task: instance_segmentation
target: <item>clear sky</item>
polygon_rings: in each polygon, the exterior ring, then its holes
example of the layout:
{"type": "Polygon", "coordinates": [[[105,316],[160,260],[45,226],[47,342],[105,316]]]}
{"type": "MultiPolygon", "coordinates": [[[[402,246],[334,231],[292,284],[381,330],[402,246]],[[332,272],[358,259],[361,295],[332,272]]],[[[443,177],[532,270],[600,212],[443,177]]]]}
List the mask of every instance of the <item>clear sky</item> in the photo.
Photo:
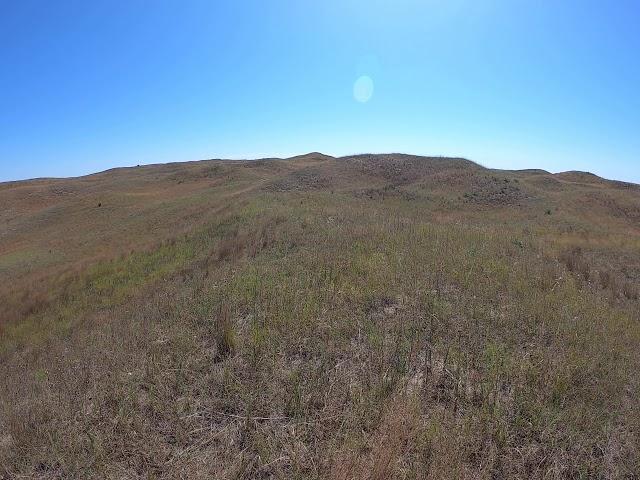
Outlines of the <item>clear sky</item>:
{"type": "Polygon", "coordinates": [[[432,155],[463,156],[495,168],[542,168],[553,171],[576,169],[640,183],[640,1],[585,0],[341,0],[305,1],[265,0],[149,1],[145,0],[91,1],[0,0],[0,181],[43,176],[74,176],[118,166],[209,158],[248,158],[292,155],[316,150],[335,155],[369,152],[399,152],[432,155]]]}

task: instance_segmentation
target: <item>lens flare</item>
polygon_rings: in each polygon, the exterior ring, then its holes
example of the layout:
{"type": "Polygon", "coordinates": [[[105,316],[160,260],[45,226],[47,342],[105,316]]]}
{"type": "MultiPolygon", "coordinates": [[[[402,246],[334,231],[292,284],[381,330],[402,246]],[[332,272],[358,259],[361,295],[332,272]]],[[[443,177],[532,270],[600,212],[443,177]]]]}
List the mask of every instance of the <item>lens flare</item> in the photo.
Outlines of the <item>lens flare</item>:
{"type": "Polygon", "coordinates": [[[372,98],[374,90],[374,85],[373,81],[369,76],[363,75],[358,78],[355,82],[353,88],[353,93],[355,100],[361,103],[366,103],[372,98]]]}

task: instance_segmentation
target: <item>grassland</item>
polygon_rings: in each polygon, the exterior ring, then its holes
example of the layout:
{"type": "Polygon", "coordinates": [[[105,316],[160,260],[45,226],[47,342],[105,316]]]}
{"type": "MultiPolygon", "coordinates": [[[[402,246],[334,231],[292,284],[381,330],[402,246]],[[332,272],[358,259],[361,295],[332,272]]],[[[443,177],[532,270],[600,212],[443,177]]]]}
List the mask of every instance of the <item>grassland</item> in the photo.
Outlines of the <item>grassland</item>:
{"type": "Polygon", "coordinates": [[[0,185],[0,459],[0,474],[7,478],[328,478],[332,479],[583,478],[634,479],[640,470],[640,188],[575,172],[555,175],[540,171],[492,171],[461,159],[366,155],[339,159],[313,154],[286,160],[213,161],[118,170],[78,179],[23,182],[0,185]]]}

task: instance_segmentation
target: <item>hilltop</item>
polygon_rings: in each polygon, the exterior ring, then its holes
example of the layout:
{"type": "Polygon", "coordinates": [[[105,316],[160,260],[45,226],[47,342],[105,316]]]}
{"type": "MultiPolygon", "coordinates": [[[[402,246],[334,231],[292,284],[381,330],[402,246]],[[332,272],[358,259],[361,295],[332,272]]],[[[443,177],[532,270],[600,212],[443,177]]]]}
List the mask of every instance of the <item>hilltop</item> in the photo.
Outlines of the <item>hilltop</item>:
{"type": "Polygon", "coordinates": [[[640,469],[640,187],[581,172],[512,171],[488,169],[466,159],[387,154],[336,158],[316,152],[287,159],[215,160],[122,168],[72,179],[41,179],[0,184],[0,457],[0,476],[39,478],[429,478],[633,478],[640,469]]]}

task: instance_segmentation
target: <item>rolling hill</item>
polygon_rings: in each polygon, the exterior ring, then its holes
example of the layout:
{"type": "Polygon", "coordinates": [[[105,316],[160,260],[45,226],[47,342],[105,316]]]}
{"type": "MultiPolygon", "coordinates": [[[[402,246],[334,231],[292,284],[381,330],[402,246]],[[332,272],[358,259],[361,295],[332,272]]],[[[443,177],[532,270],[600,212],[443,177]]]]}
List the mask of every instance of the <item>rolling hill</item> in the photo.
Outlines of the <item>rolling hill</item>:
{"type": "Polygon", "coordinates": [[[640,187],[582,172],[508,171],[487,169],[466,159],[421,157],[399,154],[335,157],[313,153],[288,159],[218,160],[124,168],[73,179],[42,179],[0,184],[0,474],[7,478],[435,478],[638,478],[640,459],[640,187]]]}

